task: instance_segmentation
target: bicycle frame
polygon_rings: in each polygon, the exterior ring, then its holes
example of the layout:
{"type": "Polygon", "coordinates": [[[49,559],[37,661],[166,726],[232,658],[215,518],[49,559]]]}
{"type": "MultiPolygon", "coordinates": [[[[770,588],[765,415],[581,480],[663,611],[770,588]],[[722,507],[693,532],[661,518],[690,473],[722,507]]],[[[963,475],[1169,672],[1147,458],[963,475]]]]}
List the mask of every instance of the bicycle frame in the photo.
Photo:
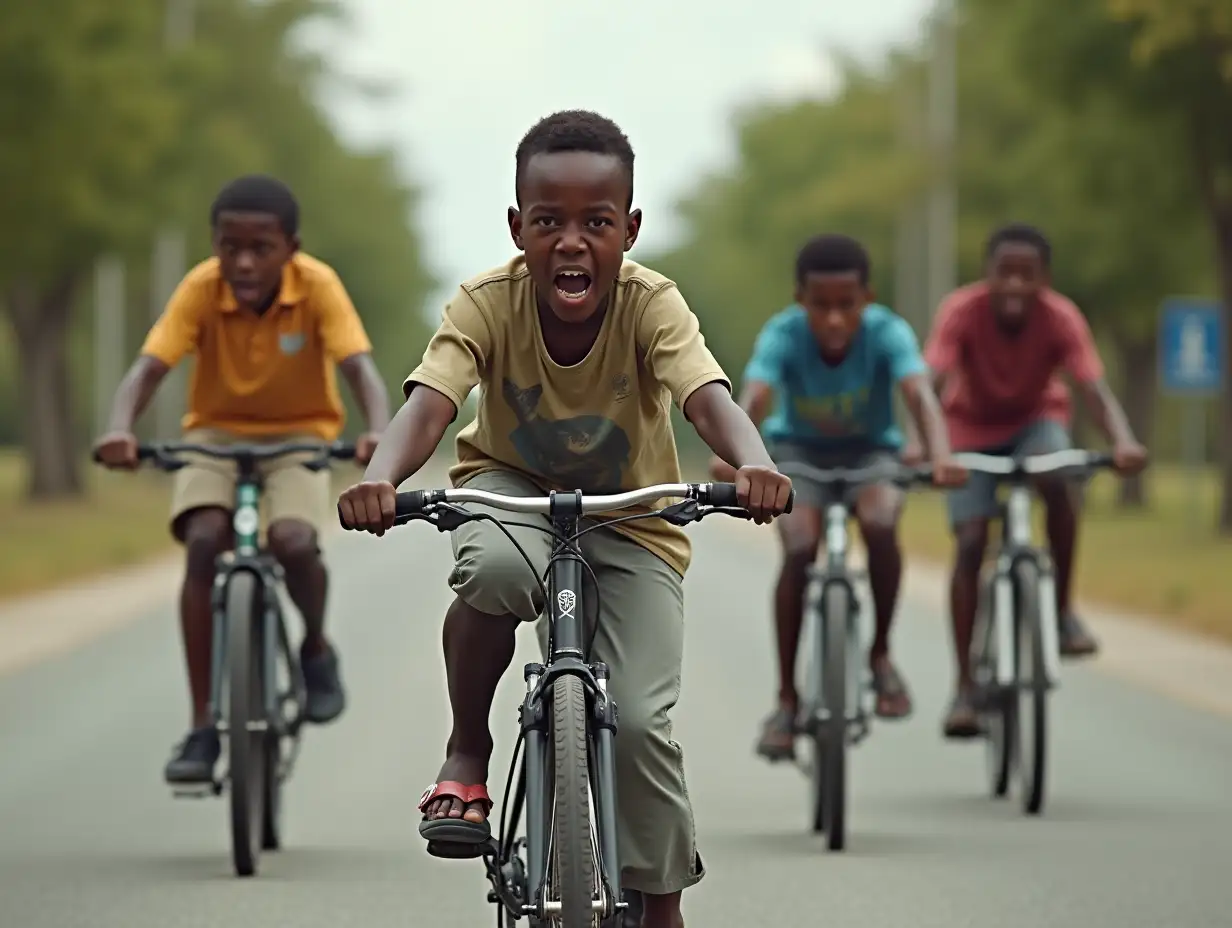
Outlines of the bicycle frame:
{"type": "Polygon", "coordinates": [[[242,570],[255,574],[260,586],[262,602],[262,673],[266,721],[279,737],[295,735],[301,723],[300,713],[288,721],[283,714],[277,678],[277,661],[280,653],[286,656],[294,694],[302,711],[304,687],[296,661],[290,659],[291,653],[279,592],[283,577],[282,566],[259,546],[261,480],[258,472],[256,455],[241,453],[236,454],[237,475],[233,524],[233,550],[221,554],[216,561],[216,574],[211,594],[213,647],[211,657],[210,713],[219,732],[227,732],[228,723],[221,713],[222,690],[224,686],[227,625],[223,613],[231,577],[242,570]]]}
{"type": "Polygon", "coordinates": [[[599,876],[606,901],[603,918],[610,918],[625,907],[620,894],[620,870],[617,843],[614,742],[617,726],[616,707],[607,690],[608,668],[602,663],[589,664],[584,645],[583,561],[572,539],[578,533],[582,517],[581,493],[553,492],[550,517],[555,534],[548,572],[548,601],[545,605],[550,630],[547,665],[534,663],[525,666],[526,695],[520,711],[524,744],[523,765],[513,803],[513,811],[496,866],[489,862],[489,877],[502,904],[520,906],[522,913],[540,918],[550,915],[552,903],[545,899],[547,866],[551,832],[551,809],[546,807],[549,782],[548,772],[549,700],[553,683],[565,674],[580,677],[591,701],[592,793],[596,814],[593,824],[599,876]],[[530,898],[522,902],[511,896],[507,870],[516,853],[516,832],[523,802],[526,810],[526,882],[530,898]]]}

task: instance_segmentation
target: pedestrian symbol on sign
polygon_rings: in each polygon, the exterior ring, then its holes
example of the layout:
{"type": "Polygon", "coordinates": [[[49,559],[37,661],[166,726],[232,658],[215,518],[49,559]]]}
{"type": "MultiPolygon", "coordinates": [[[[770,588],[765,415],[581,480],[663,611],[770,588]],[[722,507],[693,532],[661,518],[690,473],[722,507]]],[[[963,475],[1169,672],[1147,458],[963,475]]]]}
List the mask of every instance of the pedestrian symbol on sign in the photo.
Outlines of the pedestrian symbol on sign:
{"type": "Polygon", "coordinates": [[[1190,380],[1202,380],[1208,376],[1207,365],[1208,352],[1206,342],[1206,331],[1202,321],[1190,315],[1183,322],[1180,334],[1180,348],[1179,367],[1183,377],[1190,380]]]}

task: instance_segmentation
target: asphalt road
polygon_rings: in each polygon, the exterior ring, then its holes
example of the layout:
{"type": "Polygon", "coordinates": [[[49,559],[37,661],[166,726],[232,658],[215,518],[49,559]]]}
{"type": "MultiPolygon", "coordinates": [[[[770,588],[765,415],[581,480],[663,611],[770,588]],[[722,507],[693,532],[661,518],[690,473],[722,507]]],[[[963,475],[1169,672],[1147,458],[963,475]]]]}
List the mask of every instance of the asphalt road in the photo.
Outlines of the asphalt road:
{"type": "MultiPolygon", "coordinates": [[[[1232,722],[1186,709],[1085,668],[1069,667],[1058,696],[1049,805],[1043,820],[1026,820],[1016,805],[985,799],[982,747],[946,745],[938,735],[949,675],[948,642],[937,603],[912,598],[903,604],[896,648],[918,699],[914,720],[878,726],[854,757],[849,850],[830,855],[807,830],[805,779],[792,767],[767,768],[750,752],[755,729],[773,691],[766,605],[775,552],[771,535],[731,523],[695,527],[696,559],[689,581],[689,627],[684,694],[676,716],[710,876],[686,897],[692,926],[808,925],[909,925],[913,928],[1069,928],[1208,928],[1229,922],[1232,845],[1232,722]]],[[[6,928],[263,928],[271,927],[465,928],[494,923],[478,864],[431,860],[417,838],[415,801],[437,771],[447,727],[438,627],[447,598],[448,542],[423,526],[410,526],[384,539],[343,537],[334,546],[333,624],[351,694],[350,712],[334,727],[310,730],[288,797],[286,851],[264,857],[260,877],[242,882],[231,875],[224,800],[173,800],[159,779],[170,743],[179,736],[187,713],[179,648],[170,606],[64,657],[0,679],[0,924],[6,928]]],[[[500,767],[511,749],[520,679],[508,678],[494,717],[500,767]]]]}

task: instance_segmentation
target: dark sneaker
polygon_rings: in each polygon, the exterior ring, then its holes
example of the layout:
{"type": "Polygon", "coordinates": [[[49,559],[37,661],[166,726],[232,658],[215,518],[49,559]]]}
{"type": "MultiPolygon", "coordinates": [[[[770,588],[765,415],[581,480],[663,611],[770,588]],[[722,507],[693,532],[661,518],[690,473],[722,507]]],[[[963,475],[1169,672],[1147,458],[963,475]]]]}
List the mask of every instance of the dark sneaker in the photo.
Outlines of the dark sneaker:
{"type": "Polygon", "coordinates": [[[1074,613],[1070,612],[1062,617],[1059,623],[1059,649],[1062,656],[1072,658],[1092,656],[1097,653],[1099,646],[1082,621],[1074,613]]]}
{"type": "Polygon", "coordinates": [[[795,714],[784,707],[780,707],[770,714],[764,722],[756,748],[757,754],[772,762],[794,759],[795,725],[795,714]]]}
{"type": "Polygon", "coordinates": [[[175,749],[175,754],[165,767],[164,776],[166,781],[171,784],[207,784],[213,781],[214,769],[219,759],[221,751],[219,736],[214,728],[204,728],[191,731],[175,749]]]}
{"type": "Polygon", "coordinates": [[[301,662],[307,690],[306,719],[315,724],[326,724],[338,718],[345,709],[346,698],[340,675],[338,656],[331,646],[327,646],[324,650],[310,657],[301,656],[301,662]]]}
{"type": "Polygon", "coordinates": [[[945,737],[949,739],[971,739],[979,736],[981,732],[980,722],[971,690],[960,688],[954,697],[945,720],[943,728],[945,737]]]}

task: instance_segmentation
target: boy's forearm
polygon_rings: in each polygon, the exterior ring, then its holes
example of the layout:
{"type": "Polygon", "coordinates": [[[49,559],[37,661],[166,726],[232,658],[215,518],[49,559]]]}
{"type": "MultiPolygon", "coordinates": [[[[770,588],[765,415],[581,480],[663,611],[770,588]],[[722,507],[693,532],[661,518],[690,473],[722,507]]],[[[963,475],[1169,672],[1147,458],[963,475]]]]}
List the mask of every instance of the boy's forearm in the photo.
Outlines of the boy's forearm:
{"type": "Polygon", "coordinates": [[[1102,430],[1113,445],[1122,445],[1136,442],[1136,438],[1121,405],[1103,380],[1082,385],[1082,391],[1088,407],[1095,416],[1102,430]]]}
{"type": "Polygon", "coordinates": [[[923,446],[931,459],[950,456],[950,448],[946,425],[938,402],[925,377],[903,381],[901,390],[910,415],[907,425],[908,440],[918,443],[923,439],[923,446]]]}
{"type": "Polygon", "coordinates": [[[109,430],[113,432],[132,432],[139,417],[146,408],[156,392],[158,387],[170,369],[165,363],[149,355],[141,355],[133,364],[117,388],[113,401],[109,422],[109,430]]]}
{"type": "Polygon", "coordinates": [[[697,433],[716,455],[734,467],[755,466],[774,466],[756,426],[745,411],[735,402],[723,384],[713,383],[696,390],[685,404],[684,412],[697,433]]]}
{"type": "Polygon", "coordinates": [[[755,426],[759,428],[769,413],[773,397],[772,388],[767,384],[753,381],[746,384],[739,397],[738,404],[755,426]]]}
{"type": "Polygon", "coordinates": [[[451,400],[429,387],[419,384],[388,425],[365,471],[363,480],[371,482],[389,482],[396,487],[419,471],[435,452],[446,430],[457,413],[451,400]]]}
{"type": "Polygon", "coordinates": [[[365,353],[346,358],[339,365],[355,397],[365,421],[368,431],[381,434],[388,427],[390,420],[389,403],[386,387],[370,355],[365,353]]]}

